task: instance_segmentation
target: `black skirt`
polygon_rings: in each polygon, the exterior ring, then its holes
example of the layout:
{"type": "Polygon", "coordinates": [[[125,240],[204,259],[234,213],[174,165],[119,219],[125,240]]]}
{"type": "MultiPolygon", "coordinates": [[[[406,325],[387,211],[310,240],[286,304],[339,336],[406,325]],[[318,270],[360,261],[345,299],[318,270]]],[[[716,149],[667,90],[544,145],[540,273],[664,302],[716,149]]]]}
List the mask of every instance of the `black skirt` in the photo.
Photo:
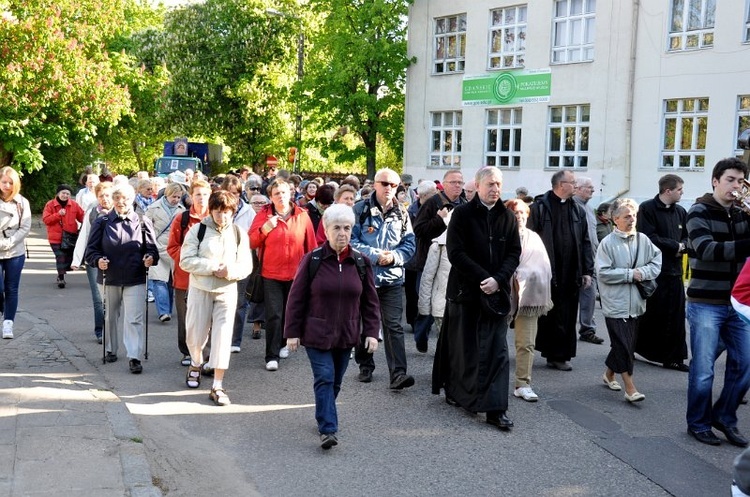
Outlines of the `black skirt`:
{"type": "Polygon", "coordinates": [[[633,375],[634,354],[637,337],[638,325],[639,318],[635,317],[627,318],[611,318],[607,317],[605,320],[610,339],[611,347],[610,351],[605,361],[606,366],[616,373],[621,374],[625,372],[633,375]]]}

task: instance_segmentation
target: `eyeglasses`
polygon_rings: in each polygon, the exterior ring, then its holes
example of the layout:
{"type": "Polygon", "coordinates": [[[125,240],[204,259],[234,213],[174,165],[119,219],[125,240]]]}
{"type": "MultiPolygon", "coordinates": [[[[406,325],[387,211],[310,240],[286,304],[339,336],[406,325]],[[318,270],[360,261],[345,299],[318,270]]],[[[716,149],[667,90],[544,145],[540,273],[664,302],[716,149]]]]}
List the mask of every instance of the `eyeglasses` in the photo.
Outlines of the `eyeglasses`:
{"type": "Polygon", "coordinates": [[[251,202],[252,205],[257,206],[262,206],[268,204],[265,202],[261,201],[257,201],[255,202],[251,202]]]}
{"type": "Polygon", "coordinates": [[[381,185],[381,186],[386,187],[397,188],[398,186],[398,184],[389,182],[387,181],[377,181],[375,182],[381,185]]]}
{"type": "Polygon", "coordinates": [[[260,187],[247,187],[247,190],[253,191],[257,191],[260,190],[260,187]]]}
{"type": "Polygon", "coordinates": [[[574,186],[578,185],[576,181],[560,181],[560,183],[566,184],[570,184],[574,186]]]}
{"type": "Polygon", "coordinates": [[[454,185],[459,185],[463,186],[465,182],[457,180],[455,181],[449,181],[444,183],[454,185]]]}

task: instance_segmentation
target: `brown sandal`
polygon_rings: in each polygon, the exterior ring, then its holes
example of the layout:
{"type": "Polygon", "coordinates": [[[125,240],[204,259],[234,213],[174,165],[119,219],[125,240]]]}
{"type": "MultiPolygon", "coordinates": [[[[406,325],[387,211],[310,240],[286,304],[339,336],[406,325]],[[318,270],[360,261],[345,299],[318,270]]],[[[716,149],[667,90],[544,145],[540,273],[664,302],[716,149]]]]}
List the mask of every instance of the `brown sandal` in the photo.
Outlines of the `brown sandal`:
{"type": "Polygon", "coordinates": [[[201,366],[194,366],[191,364],[188,368],[186,376],[186,384],[188,388],[197,388],[200,386],[201,378],[201,366]],[[196,383],[193,385],[191,385],[191,382],[196,383]]]}

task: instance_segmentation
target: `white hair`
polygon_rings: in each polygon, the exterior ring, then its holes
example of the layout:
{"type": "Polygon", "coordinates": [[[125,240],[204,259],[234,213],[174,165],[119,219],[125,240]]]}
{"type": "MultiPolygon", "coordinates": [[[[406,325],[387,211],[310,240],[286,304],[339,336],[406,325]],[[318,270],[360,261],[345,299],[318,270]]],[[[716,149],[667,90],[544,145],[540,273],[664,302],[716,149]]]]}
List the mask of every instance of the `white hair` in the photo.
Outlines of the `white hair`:
{"type": "Polygon", "coordinates": [[[353,225],[355,221],[355,216],[352,208],[345,204],[333,204],[325,210],[322,219],[325,228],[328,228],[331,224],[338,223],[348,223],[353,225]]]}

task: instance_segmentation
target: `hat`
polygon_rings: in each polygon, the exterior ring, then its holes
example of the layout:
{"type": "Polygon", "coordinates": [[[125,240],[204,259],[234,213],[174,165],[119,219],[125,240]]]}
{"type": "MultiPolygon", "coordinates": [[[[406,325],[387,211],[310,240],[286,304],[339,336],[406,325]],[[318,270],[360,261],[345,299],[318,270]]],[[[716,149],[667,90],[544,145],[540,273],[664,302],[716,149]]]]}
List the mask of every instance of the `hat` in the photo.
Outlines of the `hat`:
{"type": "Polygon", "coordinates": [[[175,171],[168,176],[169,181],[172,183],[176,183],[181,185],[188,186],[186,174],[180,171],[175,171]]]}
{"type": "Polygon", "coordinates": [[[405,173],[401,175],[401,182],[405,184],[410,184],[413,182],[413,178],[411,174],[409,174],[405,173]]]}
{"type": "Polygon", "coordinates": [[[72,193],[73,190],[72,189],[69,185],[65,184],[59,184],[56,190],[56,195],[58,194],[62,191],[66,191],[66,190],[70,193],[72,193]]]}

